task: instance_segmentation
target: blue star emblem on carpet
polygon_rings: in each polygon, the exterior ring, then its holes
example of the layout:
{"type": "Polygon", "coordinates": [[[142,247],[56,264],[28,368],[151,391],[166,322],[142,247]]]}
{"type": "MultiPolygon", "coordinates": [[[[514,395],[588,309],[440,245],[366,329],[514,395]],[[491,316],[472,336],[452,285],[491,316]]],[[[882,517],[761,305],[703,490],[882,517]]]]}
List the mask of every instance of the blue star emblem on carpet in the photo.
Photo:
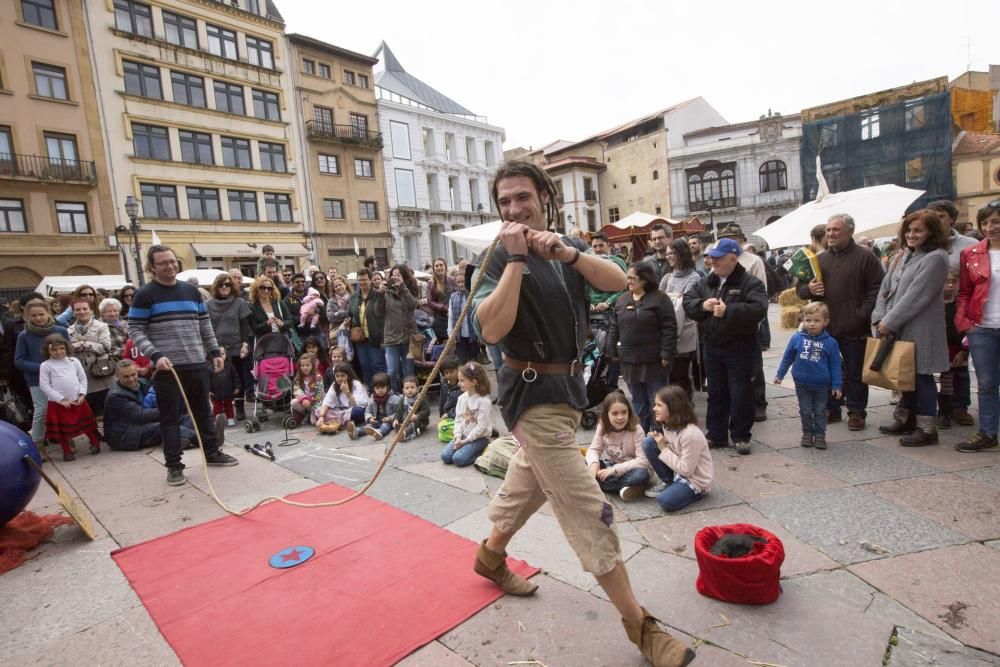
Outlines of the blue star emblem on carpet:
{"type": "Polygon", "coordinates": [[[293,546],[282,550],[271,556],[269,560],[269,565],[274,568],[283,569],[289,568],[303,563],[310,559],[314,554],[314,549],[307,546],[293,546]]]}

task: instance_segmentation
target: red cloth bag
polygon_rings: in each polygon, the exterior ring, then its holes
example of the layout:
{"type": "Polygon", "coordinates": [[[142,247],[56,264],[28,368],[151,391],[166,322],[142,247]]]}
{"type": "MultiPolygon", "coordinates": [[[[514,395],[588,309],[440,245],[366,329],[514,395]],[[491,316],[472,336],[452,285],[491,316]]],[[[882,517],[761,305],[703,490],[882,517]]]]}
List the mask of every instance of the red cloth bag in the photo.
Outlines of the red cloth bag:
{"type": "Polygon", "coordinates": [[[741,604],[769,604],[780,596],[780,567],[784,560],[784,550],[782,542],[770,532],[750,524],[734,524],[723,526],[709,526],[700,530],[695,537],[695,548],[699,571],[697,590],[703,595],[724,601],[741,604]],[[765,538],[767,543],[755,542],[749,555],[738,558],[712,555],[710,548],[725,534],[747,534],[765,538]]]}

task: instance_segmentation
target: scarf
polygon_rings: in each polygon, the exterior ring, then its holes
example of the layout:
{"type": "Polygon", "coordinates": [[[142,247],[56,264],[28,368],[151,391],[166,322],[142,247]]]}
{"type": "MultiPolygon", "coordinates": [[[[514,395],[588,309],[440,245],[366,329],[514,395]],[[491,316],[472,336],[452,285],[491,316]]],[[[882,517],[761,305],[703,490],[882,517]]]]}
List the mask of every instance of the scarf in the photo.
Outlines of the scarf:
{"type": "Polygon", "coordinates": [[[384,407],[388,401],[391,395],[391,392],[388,392],[384,395],[380,397],[375,393],[373,392],[371,397],[373,402],[381,408],[379,409],[384,409],[384,407]]]}
{"type": "Polygon", "coordinates": [[[46,336],[52,333],[56,323],[53,317],[50,314],[47,321],[43,326],[37,326],[29,321],[25,321],[25,325],[28,331],[40,336],[46,336]]]}

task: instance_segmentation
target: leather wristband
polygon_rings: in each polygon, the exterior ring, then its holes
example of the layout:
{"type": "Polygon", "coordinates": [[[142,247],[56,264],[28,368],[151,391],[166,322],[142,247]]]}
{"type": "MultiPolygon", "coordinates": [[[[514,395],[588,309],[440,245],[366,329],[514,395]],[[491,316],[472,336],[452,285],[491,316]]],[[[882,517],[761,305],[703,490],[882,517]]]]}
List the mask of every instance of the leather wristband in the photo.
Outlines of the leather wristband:
{"type": "Polygon", "coordinates": [[[525,254],[510,254],[507,259],[507,263],[518,263],[516,262],[524,263],[528,263],[528,256],[525,254]]]}
{"type": "Polygon", "coordinates": [[[579,259],[581,255],[582,254],[580,250],[576,248],[573,249],[576,250],[576,254],[574,255],[573,259],[566,263],[567,266],[573,266],[579,259]]]}

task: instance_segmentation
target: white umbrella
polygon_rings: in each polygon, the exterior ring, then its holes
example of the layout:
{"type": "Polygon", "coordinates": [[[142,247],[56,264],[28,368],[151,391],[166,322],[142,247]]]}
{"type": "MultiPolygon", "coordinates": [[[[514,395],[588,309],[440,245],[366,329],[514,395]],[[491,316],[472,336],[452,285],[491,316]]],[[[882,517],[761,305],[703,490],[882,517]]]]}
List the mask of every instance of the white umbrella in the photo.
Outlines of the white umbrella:
{"type": "Polygon", "coordinates": [[[820,199],[807,203],[773,223],[755,231],[753,235],[765,240],[771,249],[810,244],[810,229],[819,224],[825,224],[832,215],[843,213],[851,215],[855,222],[855,234],[899,222],[910,204],[924,194],[923,190],[908,189],[893,185],[880,185],[827,195],[820,199]]]}

